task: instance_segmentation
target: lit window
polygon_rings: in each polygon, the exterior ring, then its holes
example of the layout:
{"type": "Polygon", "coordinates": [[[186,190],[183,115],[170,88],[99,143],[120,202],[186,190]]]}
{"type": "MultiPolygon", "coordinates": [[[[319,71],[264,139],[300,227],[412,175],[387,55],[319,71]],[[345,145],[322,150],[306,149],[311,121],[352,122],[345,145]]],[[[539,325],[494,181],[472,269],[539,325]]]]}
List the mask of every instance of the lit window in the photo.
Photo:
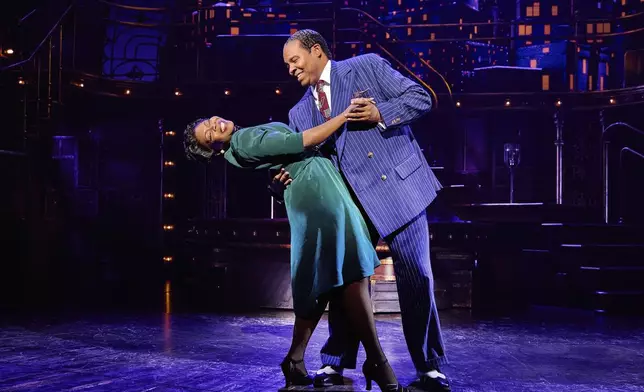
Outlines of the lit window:
{"type": "Polygon", "coordinates": [[[597,33],[604,33],[604,25],[603,23],[599,23],[596,25],[597,33]]]}
{"type": "Polygon", "coordinates": [[[531,59],[530,62],[530,68],[537,68],[537,60],[535,59],[531,59]]]}
{"type": "Polygon", "coordinates": [[[545,47],[542,49],[542,53],[548,53],[550,52],[550,48],[549,47],[545,47]]]}
{"type": "Polygon", "coordinates": [[[550,35],[551,31],[551,26],[549,25],[544,25],[544,35],[550,35]]]}
{"type": "Polygon", "coordinates": [[[550,87],[549,84],[549,75],[542,75],[542,90],[547,91],[548,91],[550,87]]]}
{"type": "MultiPolygon", "coordinates": [[[[610,64],[606,63],[606,76],[610,76],[609,73],[609,65],[610,64]]],[[[643,1],[644,1],[644,0],[641,0],[643,1]]]]}
{"type": "Polygon", "coordinates": [[[519,25],[519,35],[522,36],[526,35],[526,26],[524,25],[519,25]]]}
{"type": "Polygon", "coordinates": [[[589,77],[589,81],[588,90],[591,91],[593,90],[593,78],[591,74],[589,77]]]}
{"type": "Polygon", "coordinates": [[[582,74],[587,74],[587,59],[582,59],[582,74]]]}
{"type": "Polygon", "coordinates": [[[601,91],[605,90],[604,89],[604,80],[605,80],[604,76],[600,76],[599,89],[601,91]]]}
{"type": "MultiPolygon", "coordinates": [[[[610,33],[611,31],[611,24],[609,23],[604,23],[604,33],[610,33]]],[[[644,2],[644,0],[641,1],[644,2]]]]}
{"type": "Polygon", "coordinates": [[[526,9],[526,16],[528,17],[532,17],[534,16],[533,11],[533,7],[531,6],[527,6],[526,9]]]}
{"type": "Polygon", "coordinates": [[[593,24],[587,24],[587,32],[588,34],[592,34],[593,32],[593,24]]]}
{"type": "Polygon", "coordinates": [[[532,27],[531,25],[527,25],[526,28],[526,35],[531,35],[532,33],[532,27]]]}
{"type": "Polygon", "coordinates": [[[570,91],[574,91],[574,76],[575,75],[571,74],[569,76],[569,89],[570,91]]]}
{"type": "Polygon", "coordinates": [[[558,7],[557,5],[553,5],[551,10],[552,16],[558,16],[558,7]]]}
{"type": "Polygon", "coordinates": [[[533,6],[533,12],[535,17],[541,16],[540,15],[540,4],[539,2],[535,2],[533,6]]]}

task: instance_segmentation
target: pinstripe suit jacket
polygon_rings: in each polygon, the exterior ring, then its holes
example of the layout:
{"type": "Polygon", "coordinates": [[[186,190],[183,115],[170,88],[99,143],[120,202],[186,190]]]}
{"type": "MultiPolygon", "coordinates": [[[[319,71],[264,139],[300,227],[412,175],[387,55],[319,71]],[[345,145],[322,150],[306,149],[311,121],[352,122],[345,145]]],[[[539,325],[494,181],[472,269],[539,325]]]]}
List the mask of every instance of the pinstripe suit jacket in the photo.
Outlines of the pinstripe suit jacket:
{"type": "MultiPolygon", "coordinates": [[[[330,157],[343,174],[381,236],[385,237],[412,220],[434,200],[441,185],[429,166],[408,124],[431,110],[431,98],[423,88],[393,69],[387,61],[375,54],[366,54],[331,64],[331,92],[332,116],[337,116],[347,108],[354,92],[368,89],[367,94],[374,99],[386,126],[385,130],[374,124],[349,123],[336,133],[335,146],[337,154],[330,157]]],[[[303,97],[289,112],[289,126],[298,133],[321,124],[324,120],[317,107],[311,90],[307,89],[303,97]]]]}

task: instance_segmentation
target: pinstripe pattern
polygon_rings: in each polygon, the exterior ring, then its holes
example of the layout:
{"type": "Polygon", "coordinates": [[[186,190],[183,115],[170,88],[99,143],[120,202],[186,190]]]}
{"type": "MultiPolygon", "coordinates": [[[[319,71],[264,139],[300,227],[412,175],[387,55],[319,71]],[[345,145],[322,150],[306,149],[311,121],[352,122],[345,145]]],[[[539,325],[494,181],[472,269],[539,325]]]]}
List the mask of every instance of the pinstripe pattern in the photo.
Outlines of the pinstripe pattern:
{"type": "Polygon", "coordinates": [[[429,233],[426,212],[424,211],[411,222],[389,237],[385,239],[392,251],[403,324],[403,330],[412,360],[416,369],[423,372],[447,362],[444,353],[444,347],[437,308],[434,296],[434,285],[430,260],[429,233]]]}
{"type": "MultiPolygon", "coordinates": [[[[335,134],[336,155],[329,156],[349,184],[357,203],[363,210],[371,232],[377,232],[390,245],[397,281],[404,333],[413,362],[418,371],[426,371],[446,361],[437,310],[433,293],[433,281],[429,257],[429,236],[425,209],[434,199],[441,185],[429,167],[408,124],[431,110],[431,98],[421,87],[393,69],[387,61],[374,54],[369,54],[331,63],[331,92],[332,116],[337,116],[348,106],[353,92],[367,90],[376,103],[386,126],[385,131],[376,125],[365,128],[350,124],[335,134]]],[[[341,309],[331,306],[329,318],[330,337],[321,352],[323,364],[355,368],[358,343],[345,324],[341,309]]],[[[316,106],[313,95],[308,88],[302,99],[289,111],[289,122],[292,129],[300,132],[318,125],[324,121],[316,106]]]]}
{"type": "MultiPolygon", "coordinates": [[[[441,186],[426,161],[419,146],[407,124],[415,120],[431,109],[431,98],[421,87],[391,68],[388,62],[373,53],[338,62],[332,62],[331,75],[331,91],[332,115],[337,116],[348,106],[353,92],[367,89],[376,102],[387,128],[384,132],[377,126],[357,129],[352,123],[339,132],[336,142],[337,158],[334,154],[331,158],[343,173],[381,236],[385,237],[417,216],[432,202],[441,186]]],[[[323,123],[324,119],[317,109],[312,92],[308,88],[302,99],[289,111],[289,126],[299,132],[323,123]]]]}

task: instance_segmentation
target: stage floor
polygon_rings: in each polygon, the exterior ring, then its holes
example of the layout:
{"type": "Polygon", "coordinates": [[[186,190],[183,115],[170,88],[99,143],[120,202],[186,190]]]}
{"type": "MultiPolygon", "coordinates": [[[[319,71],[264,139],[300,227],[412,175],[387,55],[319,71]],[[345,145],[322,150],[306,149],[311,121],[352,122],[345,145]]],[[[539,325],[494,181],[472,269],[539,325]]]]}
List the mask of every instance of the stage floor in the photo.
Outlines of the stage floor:
{"type": "MultiPolygon", "coordinates": [[[[277,391],[284,384],[278,365],[288,348],[293,317],[291,312],[267,312],[253,314],[224,315],[201,313],[166,314],[160,313],[111,312],[5,318],[0,321],[0,391],[277,391]]],[[[532,310],[522,316],[475,318],[465,311],[445,311],[441,313],[450,365],[443,368],[452,379],[454,391],[508,392],[513,391],[565,392],[590,391],[644,391],[644,320],[601,317],[586,312],[543,308],[532,310]]],[[[405,346],[399,315],[377,315],[377,326],[385,350],[400,380],[405,383],[412,382],[415,374],[405,346]]],[[[327,333],[327,321],[323,320],[313,337],[306,359],[309,372],[320,366],[318,354],[327,333]]],[[[355,370],[345,373],[354,383],[352,390],[362,391],[365,385],[363,376],[355,370]]],[[[364,359],[364,352],[360,350],[359,365],[364,359]]]]}

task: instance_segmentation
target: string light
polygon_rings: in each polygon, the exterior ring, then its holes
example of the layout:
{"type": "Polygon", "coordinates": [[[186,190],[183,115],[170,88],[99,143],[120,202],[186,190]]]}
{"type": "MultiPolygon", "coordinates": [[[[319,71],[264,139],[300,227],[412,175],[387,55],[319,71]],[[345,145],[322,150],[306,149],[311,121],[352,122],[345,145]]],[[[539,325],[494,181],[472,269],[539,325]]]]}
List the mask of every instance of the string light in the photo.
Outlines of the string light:
{"type": "Polygon", "coordinates": [[[561,100],[557,100],[555,104],[558,108],[559,107],[562,105],[562,101],[561,100]]]}
{"type": "Polygon", "coordinates": [[[183,95],[181,91],[180,91],[177,87],[174,92],[175,97],[176,96],[180,96],[183,95]]]}
{"type": "Polygon", "coordinates": [[[166,131],[165,134],[167,136],[174,136],[177,134],[173,131],[166,131]]]}
{"type": "Polygon", "coordinates": [[[456,107],[461,107],[461,102],[459,101],[456,102],[456,107]]]}
{"type": "Polygon", "coordinates": [[[170,167],[175,166],[175,163],[172,161],[165,161],[164,164],[165,166],[170,167]]]}
{"type": "Polygon", "coordinates": [[[611,103],[609,104],[615,104],[616,102],[617,101],[613,98],[610,98],[609,102],[611,103]]]}
{"type": "Polygon", "coordinates": [[[25,85],[26,83],[22,77],[19,77],[18,82],[19,85],[25,85]]]}
{"type": "Polygon", "coordinates": [[[131,90],[130,89],[126,89],[125,91],[125,95],[130,95],[131,94],[131,90]]]}
{"type": "Polygon", "coordinates": [[[506,99],[505,104],[506,108],[507,107],[511,106],[511,102],[510,99],[506,99]]]}
{"type": "Polygon", "coordinates": [[[168,231],[170,231],[174,229],[174,225],[164,225],[163,228],[163,230],[168,231]]]}
{"type": "Polygon", "coordinates": [[[224,93],[226,96],[230,96],[231,94],[231,90],[227,89],[225,89],[224,93]]]}
{"type": "Polygon", "coordinates": [[[167,263],[169,263],[173,261],[173,257],[171,256],[165,256],[164,258],[163,256],[163,261],[167,263]]]}
{"type": "Polygon", "coordinates": [[[280,88],[276,88],[275,90],[275,94],[280,95],[282,93],[280,88]]]}
{"type": "Polygon", "coordinates": [[[172,193],[165,193],[164,195],[164,199],[174,199],[175,197],[176,196],[172,193]]]}
{"type": "Polygon", "coordinates": [[[11,55],[14,54],[14,50],[10,48],[9,48],[5,50],[5,54],[11,55]]]}

